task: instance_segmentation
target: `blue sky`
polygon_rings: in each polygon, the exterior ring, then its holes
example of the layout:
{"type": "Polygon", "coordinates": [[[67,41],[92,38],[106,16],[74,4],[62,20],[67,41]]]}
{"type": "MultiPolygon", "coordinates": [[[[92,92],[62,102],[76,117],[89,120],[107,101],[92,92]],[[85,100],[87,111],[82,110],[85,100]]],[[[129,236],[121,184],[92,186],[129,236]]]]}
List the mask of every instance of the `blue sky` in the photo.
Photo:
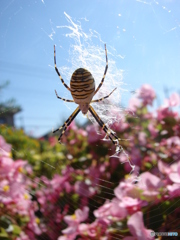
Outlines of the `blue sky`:
{"type": "MultiPolygon", "coordinates": [[[[23,111],[16,115],[16,124],[18,127],[23,126],[27,133],[31,133],[35,136],[39,136],[62,124],[63,120],[67,119],[75,108],[74,104],[66,104],[56,98],[54,91],[55,88],[60,96],[71,98],[55,73],[53,59],[53,45],[56,44],[57,58],[57,65],[62,71],[64,80],[68,82],[73,68],[78,67],[79,61],[76,62],[77,52],[75,56],[72,50],[74,46],[78,46],[79,43],[93,49],[102,50],[100,55],[105,65],[105,59],[103,50],[104,46],[103,43],[107,44],[108,55],[109,59],[109,72],[115,65],[117,73],[123,70],[123,86],[128,91],[137,90],[143,83],[148,83],[155,89],[159,99],[159,103],[163,101],[165,87],[169,89],[169,93],[177,91],[180,91],[179,81],[180,71],[180,2],[177,0],[143,1],[137,0],[95,0],[88,1],[82,0],[67,1],[29,0],[2,0],[0,3],[0,80],[1,83],[9,79],[10,85],[0,94],[0,100],[4,101],[12,98],[16,99],[17,104],[21,105],[23,111]],[[79,42],[77,36],[72,33],[78,25],[79,42]],[[86,34],[91,37],[86,38],[86,34]]],[[[122,92],[121,100],[123,105],[127,107],[130,95],[126,92],[122,92]]],[[[76,120],[82,122],[86,120],[80,113],[76,120]]],[[[105,82],[109,87],[111,77],[107,75],[105,82]]],[[[91,60],[89,66],[93,71],[96,67],[91,60]]],[[[113,83],[113,87],[119,84],[117,79],[113,83]]],[[[92,51],[90,51],[88,57],[92,56],[92,51]]]]}

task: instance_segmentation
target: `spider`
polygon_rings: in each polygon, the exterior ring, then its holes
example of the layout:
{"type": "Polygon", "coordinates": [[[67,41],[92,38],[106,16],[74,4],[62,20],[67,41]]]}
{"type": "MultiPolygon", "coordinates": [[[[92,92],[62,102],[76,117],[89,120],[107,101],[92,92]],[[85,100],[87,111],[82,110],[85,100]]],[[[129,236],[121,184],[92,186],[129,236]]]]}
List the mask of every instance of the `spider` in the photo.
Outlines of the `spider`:
{"type": "Polygon", "coordinates": [[[53,133],[58,132],[56,131],[61,131],[61,133],[58,139],[58,140],[61,144],[61,138],[65,132],[67,128],[78,114],[80,111],[85,115],[89,111],[90,111],[92,115],[100,126],[105,132],[114,145],[118,146],[118,140],[120,140],[105,124],[100,118],[94,109],[90,104],[90,103],[99,102],[109,97],[116,89],[116,88],[110,93],[106,96],[102,98],[94,100],[92,100],[92,99],[99,90],[101,87],[104,81],[108,67],[108,62],[106,44],[105,44],[106,66],[105,68],[103,77],[99,85],[95,91],[95,82],[93,77],[91,73],[87,70],[83,68],[80,68],[76,69],[72,75],[70,82],[70,87],[65,83],[56,65],[56,55],[55,44],[54,47],[54,60],[55,70],[57,73],[60,79],[63,84],[71,93],[73,100],[64,99],[59,96],[56,90],[55,91],[57,98],[67,102],[74,102],[79,105],[61,127],[53,131],[53,133]]]}

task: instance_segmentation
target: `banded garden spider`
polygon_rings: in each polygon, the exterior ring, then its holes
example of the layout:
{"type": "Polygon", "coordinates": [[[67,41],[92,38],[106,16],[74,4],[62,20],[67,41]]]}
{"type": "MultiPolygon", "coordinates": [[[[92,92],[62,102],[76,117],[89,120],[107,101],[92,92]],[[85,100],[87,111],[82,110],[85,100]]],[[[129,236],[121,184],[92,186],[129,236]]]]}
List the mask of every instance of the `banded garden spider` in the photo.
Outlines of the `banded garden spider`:
{"type": "Polygon", "coordinates": [[[90,111],[92,115],[100,126],[105,132],[109,138],[116,146],[119,144],[119,140],[120,140],[105,124],[98,115],[94,109],[90,104],[90,103],[99,102],[109,97],[116,89],[116,88],[110,93],[106,96],[102,98],[94,100],[92,100],[92,99],[97,92],[98,92],[102,85],[104,81],[108,67],[108,62],[106,44],[105,44],[106,66],[105,68],[103,77],[99,85],[95,91],[95,82],[93,77],[91,73],[87,70],[83,68],[80,68],[76,69],[72,75],[70,82],[70,87],[65,83],[56,65],[56,55],[55,44],[54,47],[54,61],[55,69],[61,81],[66,88],[70,91],[73,98],[73,100],[70,100],[62,98],[58,95],[56,89],[55,91],[57,98],[67,102],[74,102],[79,105],[61,127],[53,131],[53,133],[58,132],[56,131],[61,131],[58,141],[60,142],[61,138],[65,132],[67,128],[75,118],[81,110],[83,114],[87,114],[88,111],[90,111]]]}

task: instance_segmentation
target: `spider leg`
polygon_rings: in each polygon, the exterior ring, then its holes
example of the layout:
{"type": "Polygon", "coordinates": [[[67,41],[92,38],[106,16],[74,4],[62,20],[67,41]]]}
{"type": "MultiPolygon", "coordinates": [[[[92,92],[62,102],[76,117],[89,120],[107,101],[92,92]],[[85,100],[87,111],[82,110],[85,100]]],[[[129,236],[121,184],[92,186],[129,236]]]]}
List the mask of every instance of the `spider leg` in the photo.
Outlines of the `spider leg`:
{"type": "Polygon", "coordinates": [[[62,98],[58,95],[56,89],[55,91],[57,98],[58,98],[66,102],[74,102],[74,100],[70,100],[62,98]]]}
{"type": "Polygon", "coordinates": [[[53,131],[53,133],[58,132],[56,131],[61,131],[61,133],[58,139],[59,143],[61,138],[65,132],[67,128],[71,123],[73,120],[77,115],[80,111],[79,106],[75,109],[75,110],[65,122],[61,127],[53,131]]]}
{"type": "Polygon", "coordinates": [[[70,91],[71,91],[69,87],[67,86],[62,77],[61,74],[60,74],[58,69],[56,65],[56,55],[55,44],[54,46],[54,61],[55,69],[60,79],[65,87],[70,91]]]}
{"type": "Polygon", "coordinates": [[[116,134],[115,134],[109,129],[108,128],[105,124],[100,118],[91,105],[89,105],[89,110],[98,123],[108,136],[113,143],[114,145],[118,145],[120,138],[117,137],[116,134]]]}
{"type": "Polygon", "coordinates": [[[98,87],[94,93],[94,95],[98,92],[104,81],[108,67],[108,61],[107,54],[106,43],[105,45],[105,49],[106,61],[106,65],[103,77],[98,87]]]}
{"type": "Polygon", "coordinates": [[[90,101],[92,102],[90,103],[99,102],[109,97],[117,88],[115,88],[110,94],[102,98],[90,101]]]}

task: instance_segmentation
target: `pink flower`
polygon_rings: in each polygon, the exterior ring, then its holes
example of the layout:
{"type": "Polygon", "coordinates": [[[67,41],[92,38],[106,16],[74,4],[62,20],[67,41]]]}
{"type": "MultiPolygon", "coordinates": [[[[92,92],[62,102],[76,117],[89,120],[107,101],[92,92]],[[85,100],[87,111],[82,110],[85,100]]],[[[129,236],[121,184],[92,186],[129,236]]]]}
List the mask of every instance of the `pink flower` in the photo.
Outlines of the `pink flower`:
{"type": "Polygon", "coordinates": [[[158,110],[157,108],[157,117],[158,121],[160,121],[168,116],[169,116],[170,113],[168,107],[166,106],[161,106],[161,108],[160,106],[158,110]]]}
{"type": "Polygon", "coordinates": [[[74,233],[72,234],[65,235],[58,237],[58,239],[56,240],[74,240],[76,238],[77,234],[78,233],[74,233]]]}
{"type": "Polygon", "coordinates": [[[98,209],[94,211],[94,214],[97,218],[102,219],[106,219],[107,223],[108,222],[119,219],[118,220],[124,219],[127,215],[128,214],[127,210],[121,202],[116,198],[115,198],[111,200],[111,202],[108,201],[98,209]]]}
{"type": "Polygon", "coordinates": [[[74,215],[66,216],[65,215],[64,219],[66,222],[67,223],[70,225],[75,223],[78,224],[81,222],[85,221],[87,219],[89,211],[89,208],[88,207],[84,207],[81,211],[81,209],[78,209],[76,210],[74,215]]]}
{"type": "Polygon", "coordinates": [[[23,170],[27,164],[27,161],[21,160],[15,160],[17,161],[13,161],[13,165],[12,166],[13,170],[11,172],[11,176],[9,177],[16,178],[17,178],[19,182],[20,180],[23,181],[24,179],[23,170]]]}
{"type": "Polygon", "coordinates": [[[12,169],[13,171],[13,163],[14,161],[10,158],[6,156],[0,156],[0,180],[5,178],[9,177],[9,174],[10,176],[12,169]]]}
{"type": "Polygon", "coordinates": [[[94,239],[97,239],[99,237],[100,240],[100,237],[105,236],[103,235],[107,236],[106,230],[107,230],[108,225],[106,221],[102,219],[98,219],[93,222],[94,223],[88,224],[80,224],[78,228],[80,234],[86,237],[90,237],[94,239]]]}
{"type": "MultiPolygon", "coordinates": [[[[142,158],[141,152],[140,149],[135,146],[133,148],[132,146],[131,153],[129,155],[131,159],[131,163],[137,167],[138,166],[140,167],[141,166],[142,158]]],[[[147,140],[144,139],[145,135],[144,134],[140,134],[139,138],[142,139],[139,141],[144,141],[140,143],[143,145],[144,145],[143,142],[147,140]]],[[[132,169],[131,165],[128,162],[124,164],[128,165],[129,169],[129,173],[132,169]]],[[[127,166],[126,167],[127,169],[127,166]]]]}
{"type": "Polygon", "coordinates": [[[173,136],[169,138],[168,138],[166,142],[168,146],[169,147],[180,146],[180,138],[177,136],[173,136]]]}
{"type": "Polygon", "coordinates": [[[179,94],[175,93],[173,93],[170,97],[168,103],[169,101],[169,106],[172,107],[180,105],[180,98],[179,94]]]}
{"type": "Polygon", "coordinates": [[[169,108],[169,102],[168,100],[163,104],[165,105],[161,106],[158,110],[157,108],[157,117],[159,121],[160,121],[167,117],[171,117],[176,119],[177,117],[178,119],[178,113],[176,112],[171,111],[169,108]]]}
{"type": "Polygon", "coordinates": [[[63,176],[59,176],[57,173],[50,182],[51,187],[54,191],[55,192],[61,191],[62,189],[66,189],[66,190],[68,193],[70,189],[65,188],[70,186],[68,184],[66,185],[67,182],[70,183],[67,181],[69,177],[69,174],[63,176]]]}
{"type": "Polygon", "coordinates": [[[155,138],[158,134],[158,129],[156,129],[154,125],[152,124],[154,123],[149,123],[148,128],[149,131],[152,137],[155,138]]]}
{"type": "Polygon", "coordinates": [[[5,204],[10,204],[14,202],[19,200],[19,197],[25,193],[25,185],[21,183],[17,182],[14,178],[14,181],[10,181],[3,179],[0,183],[0,202],[4,203],[5,204]]]}
{"type": "Polygon", "coordinates": [[[165,175],[166,175],[165,181],[163,182],[167,185],[167,189],[168,189],[171,196],[172,198],[172,192],[177,190],[176,187],[177,185],[175,184],[180,184],[180,162],[176,162],[173,164],[167,164],[161,161],[159,161],[158,164],[159,171],[165,175]],[[173,183],[176,183],[172,185],[169,185],[173,183]]]}
{"type": "Polygon", "coordinates": [[[127,215],[130,215],[140,209],[141,205],[141,201],[140,200],[129,197],[123,197],[120,199],[115,198],[111,200],[111,202],[108,201],[102,206],[98,209],[94,211],[94,214],[97,218],[102,219],[106,219],[108,222],[112,220],[119,220],[123,219],[127,217],[127,215]]]}
{"type": "Polygon", "coordinates": [[[114,113],[114,117],[115,115],[117,120],[114,122],[113,121],[112,129],[116,132],[122,132],[126,130],[129,126],[129,125],[126,121],[125,116],[119,114],[119,108],[117,113],[117,111],[112,112],[113,115],[114,113]]]}
{"type": "Polygon", "coordinates": [[[49,137],[48,142],[49,140],[50,146],[54,147],[52,146],[55,146],[57,144],[57,140],[56,137],[49,137]]]}
{"type": "Polygon", "coordinates": [[[141,201],[138,199],[133,198],[129,197],[123,197],[121,202],[119,204],[126,209],[129,215],[132,215],[133,213],[138,211],[139,209],[140,211],[141,205],[141,201]]]}
{"type": "Polygon", "coordinates": [[[135,112],[136,112],[137,108],[141,105],[141,103],[139,99],[135,97],[134,97],[130,99],[129,104],[129,110],[135,112]]]}
{"type": "Polygon", "coordinates": [[[164,146],[162,147],[166,149],[164,150],[166,155],[174,159],[174,160],[178,160],[180,155],[180,140],[179,136],[172,136],[172,137],[165,139],[161,140],[160,145],[160,146],[164,146]]]}
{"type": "Polygon", "coordinates": [[[158,163],[158,168],[161,173],[168,175],[171,171],[170,166],[166,163],[162,162],[164,161],[159,160],[158,163]]]}
{"type": "Polygon", "coordinates": [[[110,216],[113,218],[111,219],[116,218],[119,220],[123,219],[127,216],[128,212],[123,203],[116,198],[114,198],[111,202],[111,204],[110,213],[108,217],[110,216]]]}
{"type": "Polygon", "coordinates": [[[77,143],[77,139],[74,139],[70,140],[69,144],[74,145],[77,143]]]}
{"type": "Polygon", "coordinates": [[[68,130],[72,130],[71,129],[75,131],[77,130],[77,127],[75,121],[71,121],[73,122],[69,125],[68,130]]]}
{"type": "MultiPolygon", "coordinates": [[[[64,217],[64,220],[69,226],[61,232],[66,235],[73,238],[66,238],[69,239],[74,239],[78,233],[78,225],[82,222],[86,220],[88,216],[89,209],[88,207],[84,207],[81,211],[81,209],[77,209],[73,215],[68,215],[64,217]]],[[[60,237],[59,239],[61,239],[60,237]]]]}
{"type": "Polygon", "coordinates": [[[120,182],[119,186],[115,188],[114,192],[116,197],[119,199],[123,199],[122,198],[127,196],[137,198],[140,196],[140,195],[139,191],[140,192],[136,185],[132,184],[132,182],[125,181],[127,182],[120,182]]]}
{"type": "Polygon", "coordinates": [[[145,106],[149,104],[150,105],[152,105],[153,101],[155,98],[156,97],[155,92],[151,86],[147,84],[144,84],[140,89],[138,92],[138,96],[142,101],[145,106]]]}
{"type": "Polygon", "coordinates": [[[31,200],[31,195],[30,197],[29,192],[25,191],[24,190],[23,194],[22,194],[14,199],[14,202],[12,202],[12,206],[7,206],[8,209],[10,207],[12,212],[22,215],[27,215],[28,217],[30,209],[36,210],[38,209],[35,209],[36,205],[33,206],[33,202],[31,200]],[[13,204],[16,204],[16,208],[13,208],[13,204]]]}
{"type": "Polygon", "coordinates": [[[10,156],[11,149],[11,145],[6,143],[3,137],[0,135],[0,156],[5,156],[6,157],[10,156]]]}
{"type": "Polygon", "coordinates": [[[146,133],[141,131],[141,132],[138,133],[138,136],[139,144],[144,146],[146,143],[146,133]]]}
{"type": "Polygon", "coordinates": [[[30,207],[28,216],[30,217],[30,221],[28,223],[28,227],[26,233],[28,233],[29,236],[31,236],[31,239],[35,239],[35,234],[38,235],[40,235],[42,231],[41,230],[37,222],[38,222],[39,218],[38,221],[34,213],[34,209],[31,209],[30,207]]]}
{"type": "Polygon", "coordinates": [[[169,175],[170,180],[175,183],[179,183],[180,185],[180,160],[177,165],[175,162],[176,168],[176,169],[173,173],[173,170],[169,175]]]}
{"type": "Polygon", "coordinates": [[[87,136],[87,131],[86,131],[82,129],[78,129],[78,134],[79,134],[85,137],[87,136]]]}
{"type": "Polygon", "coordinates": [[[171,185],[168,185],[167,187],[169,194],[170,198],[172,198],[172,199],[176,197],[180,197],[180,184],[175,183],[171,185]]]}
{"type": "Polygon", "coordinates": [[[40,203],[43,210],[43,211],[47,212],[47,205],[46,203],[47,201],[53,205],[54,204],[58,201],[60,193],[64,190],[68,193],[72,190],[72,189],[68,181],[69,175],[69,173],[68,172],[64,172],[65,174],[65,176],[54,175],[53,179],[51,180],[50,180],[45,177],[41,177],[41,180],[46,184],[46,188],[44,188],[40,191],[37,192],[38,202],[40,203]]]}
{"type": "Polygon", "coordinates": [[[145,196],[145,200],[148,201],[157,200],[157,196],[159,195],[159,188],[164,186],[163,181],[162,183],[161,179],[154,175],[149,172],[145,172],[140,175],[140,180],[137,185],[138,185],[139,188],[143,190],[143,196],[145,196]]]}
{"type": "Polygon", "coordinates": [[[143,220],[143,213],[139,211],[139,212],[134,213],[129,219],[127,223],[128,226],[130,231],[134,238],[131,238],[127,237],[123,239],[126,240],[131,239],[144,240],[151,240],[155,238],[150,236],[152,235],[151,234],[152,230],[149,230],[145,228],[143,220]]]}
{"type": "Polygon", "coordinates": [[[97,127],[93,125],[88,125],[86,129],[88,134],[88,142],[90,143],[94,143],[98,141],[103,139],[104,135],[104,132],[103,135],[101,135],[97,133],[97,127]]]}
{"type": "Polygon", "coordinates": [[[142,183],[143,188],[148,189],[156,189],[162,186],[162,184],[161,179],[154,175],[149,172],[145,172],[140,175],[140,180],[139,184],[141,185],[142,183]]]}
{"type": "Polygon", "coordinates": [[[27,235],[26,235],[22,230],[19,236],[19,237],[16,238],[16,240],[30,240],[29,236],[27,235]]]}
{"type": "Polygon", "coordinates": [[[94,212],[95,217],[98,218],[103,219],[109,216],[110,215],[110,211],[112,204],[108,199],[103,205],[96,210],[94,212]]]}
{"type": "Polygon", "coordinates": [[[77,193],[81,196],[92,197],[96,192],[95,186],[94,188],[91,184],[88,184],[83,181],[76,181],[75,186],[74,184],[74,189],[76,193],[77,193]]]}

